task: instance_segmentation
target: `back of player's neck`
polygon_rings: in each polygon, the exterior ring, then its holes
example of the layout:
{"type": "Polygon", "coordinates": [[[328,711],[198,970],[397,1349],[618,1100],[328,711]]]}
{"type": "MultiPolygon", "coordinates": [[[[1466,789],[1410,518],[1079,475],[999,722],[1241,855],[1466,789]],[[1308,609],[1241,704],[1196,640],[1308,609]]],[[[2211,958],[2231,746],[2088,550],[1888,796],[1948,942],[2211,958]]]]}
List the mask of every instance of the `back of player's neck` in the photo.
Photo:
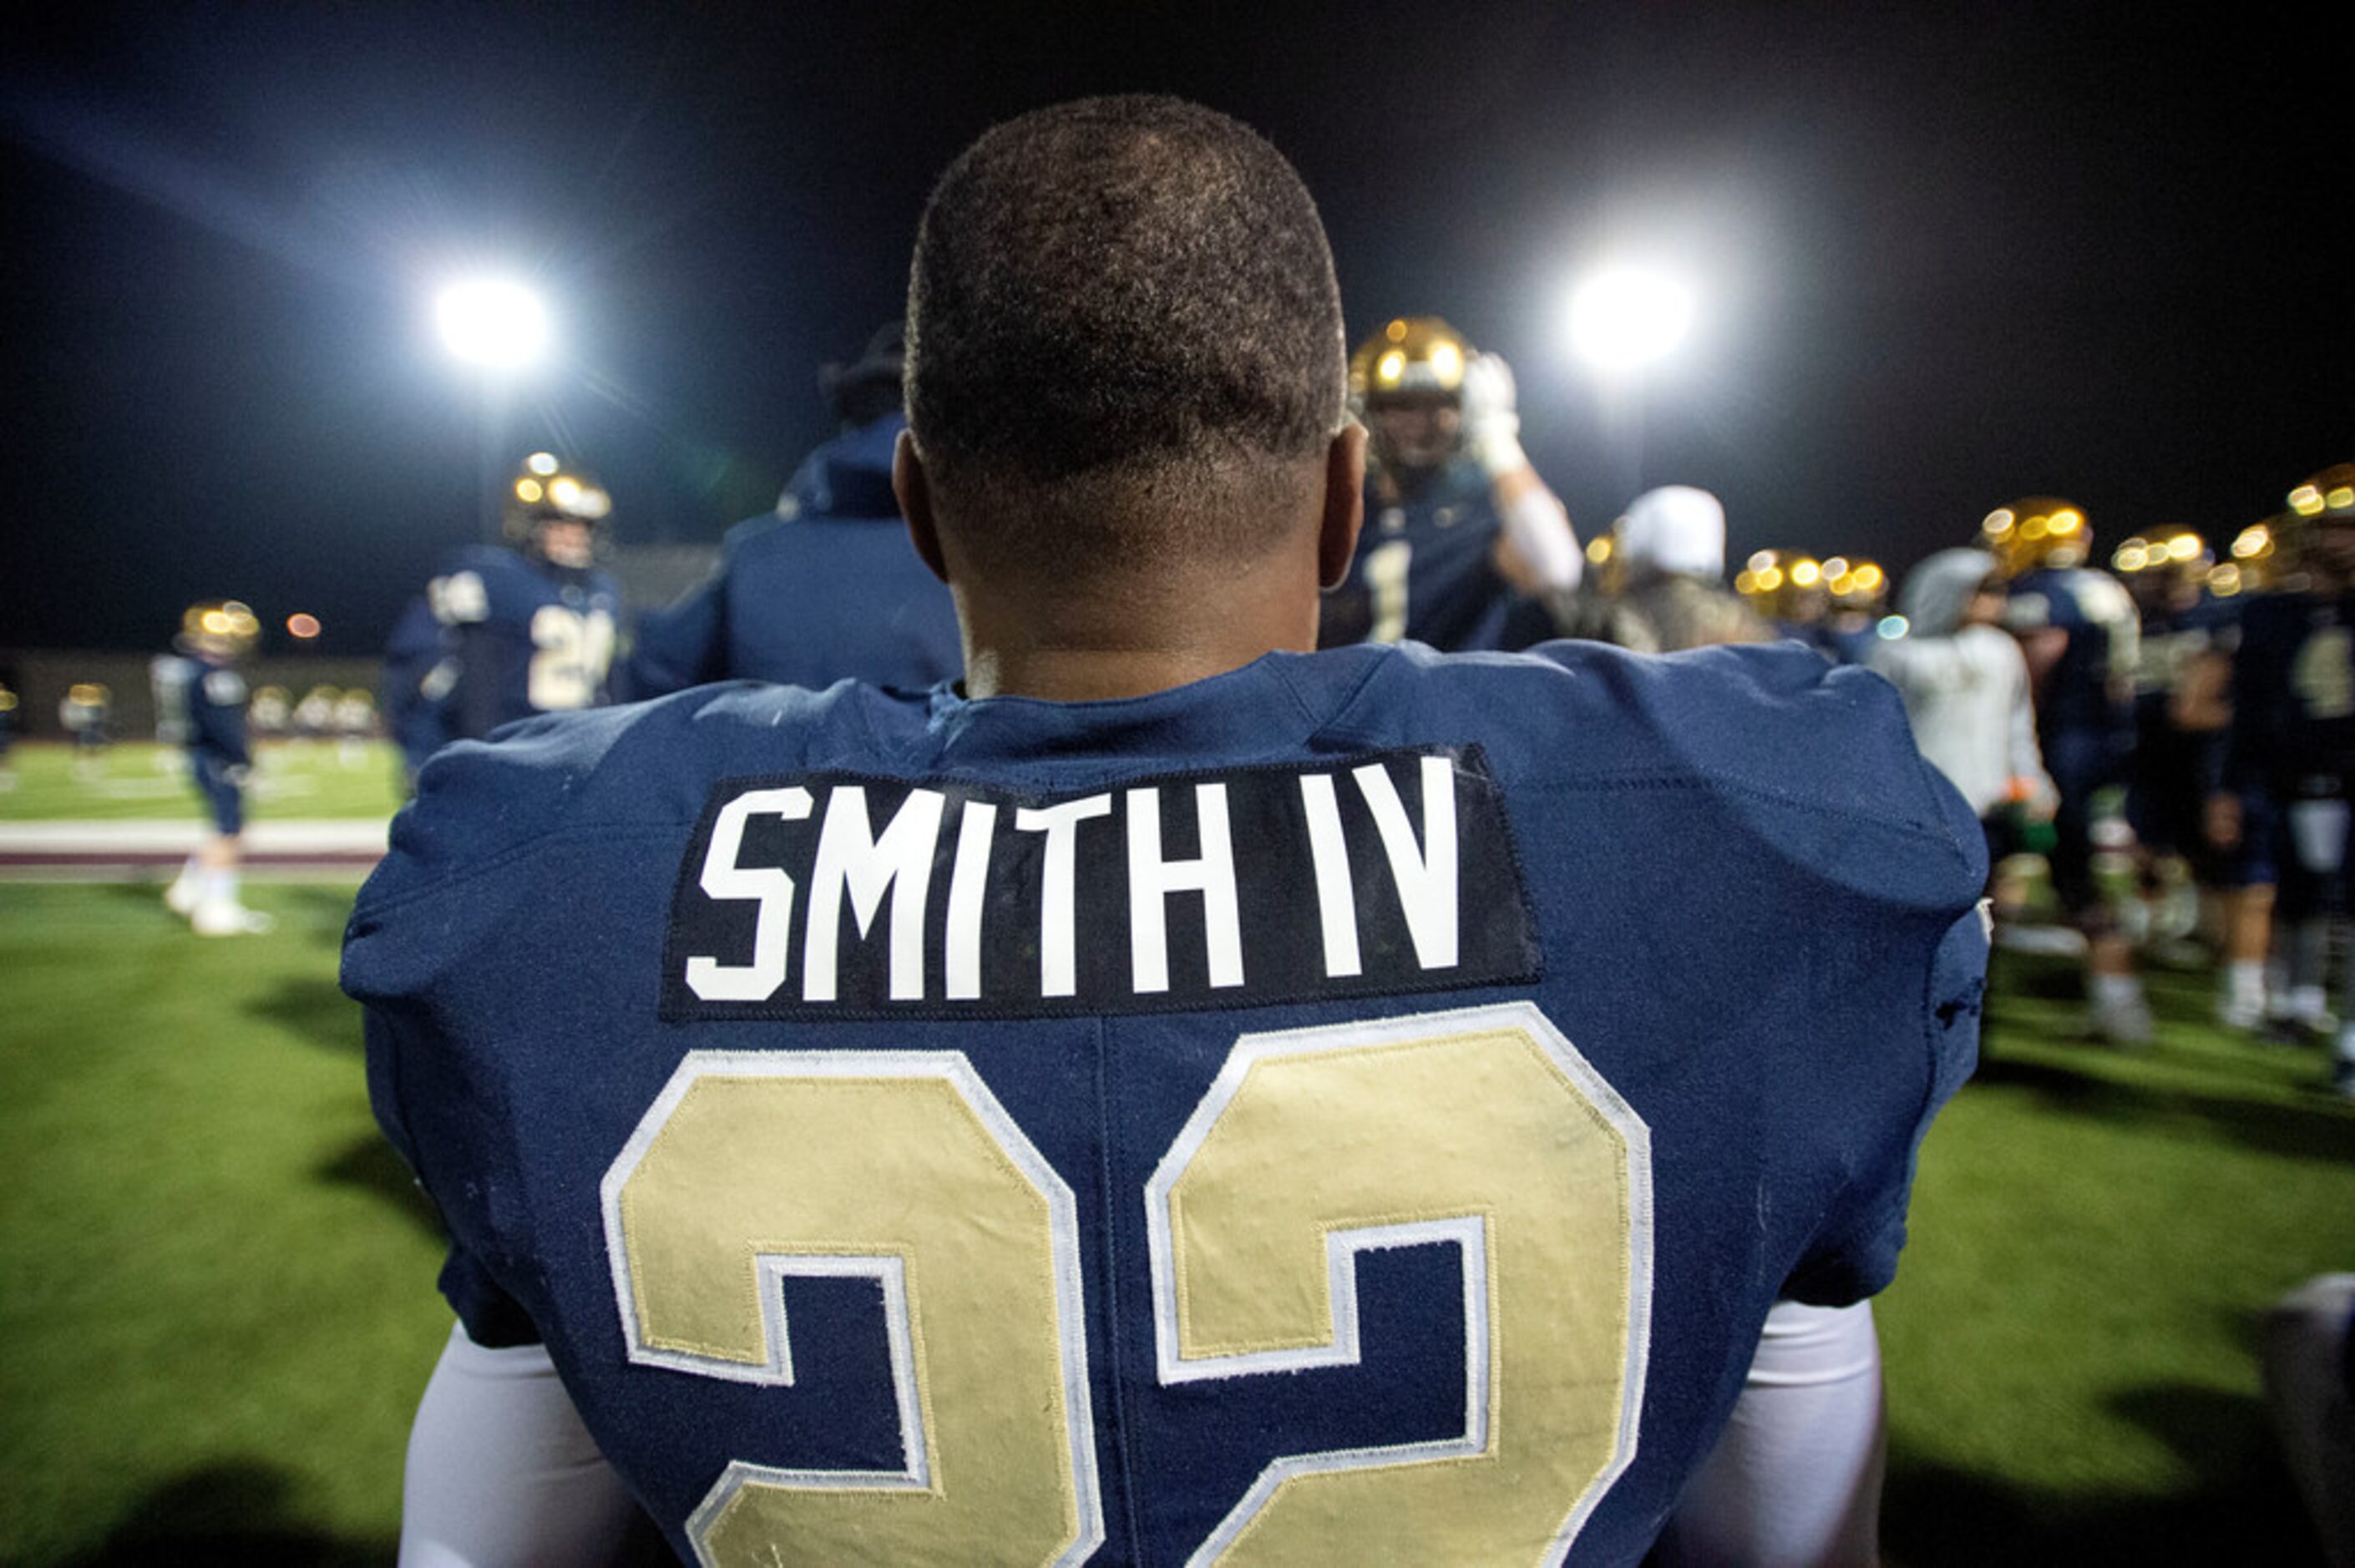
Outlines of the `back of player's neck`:
{"type": "Polygon", "coordinates": [[[1066,593],[1026,597],[1023,605],[976,606],[966,597],[966,690],[971,696],[1021,695],[1064,701],[1098,700],[1135,696],[1182,685],[1241,667],[1274,650],[1308,651],[1316,644],[1316,599],[1312,584],[1286,595],[1263,573],[1214,581],[1187,574],[1127,585],[1125,591],[1107,591],[1107,585],[1075,585],[1066,593]]]}
{"type": "Polygon", "coordinates": [[[969,658],[963,687],[969,697],[1021,696],[1058,702],[1103,701],[1146,695],[1229,673],[1271,651],[1270,646],[1098,650],[1036,647],[1016,651],[979,650],[969,658]]]}

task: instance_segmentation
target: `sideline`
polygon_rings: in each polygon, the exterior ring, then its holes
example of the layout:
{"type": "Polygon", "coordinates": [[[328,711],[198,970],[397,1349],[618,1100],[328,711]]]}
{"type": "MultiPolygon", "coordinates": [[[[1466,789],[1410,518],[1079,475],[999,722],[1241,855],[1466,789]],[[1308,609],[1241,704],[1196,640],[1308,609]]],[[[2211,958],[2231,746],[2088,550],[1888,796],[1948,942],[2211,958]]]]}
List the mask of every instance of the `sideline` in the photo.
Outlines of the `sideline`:
{"type": "MultiPolygon", "coordinates": [[[[144,879],[161,870],[176,868],[208,833],[197,821],[58,821],[0,823],[0,881],[102,881],[144,879]]],[[[250,874],[270,876],[325,873],[346,875],[367,872],[386,852],[389,823],[382,819],[259,822],[249,825],[243,836],[245,867],[250,874]]]]}

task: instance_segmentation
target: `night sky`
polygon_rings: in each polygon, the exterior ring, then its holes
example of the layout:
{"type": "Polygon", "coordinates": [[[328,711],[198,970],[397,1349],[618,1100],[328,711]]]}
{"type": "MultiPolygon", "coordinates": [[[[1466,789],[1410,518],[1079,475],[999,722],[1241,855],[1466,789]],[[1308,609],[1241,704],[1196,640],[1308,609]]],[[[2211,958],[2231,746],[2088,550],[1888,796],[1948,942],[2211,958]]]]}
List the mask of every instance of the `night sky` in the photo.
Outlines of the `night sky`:
{"type": "Polygon", "coordinates": [[[1327,217],[1354,341],[1396,313],[1441,313],[1517,367],[1528,448],[1586,535],[1606,525],[1639,483],[1697,482],[1726,499],[1736,555],[1767,545],[1877,555],[1894,568],[1969,536],[1990,506],[2034,492],[2077,501],[2104,541],[2179,521],[2227,538],[2313,470],[2355,457],[2355,356],[2346,340],[2355,269],[2355,104],[2343,78],[2351,23],[2300,31],[2210,7],[2198,27],[2136,10],[1982,5],[1915,19],[1889,5],[964,5],[947,22],[897,5],[97,5],[13,32],[0,62],[0,332],[9,369],[0,461],[0,647],[161,647],[192,599],[244,597],[272,628],[299,609],[325,619],[324,652],[369,653],[442,554],[476,535],[485,397],[432,337],[431,292],[469,264],[499,263],[533,278],[552,300],[563,352],[515,397],[500,465],[551,444],[605,476],[621,543],[704,540],[771,503],[784,474],[830,428],[814,377],[898,312],[921,201],[944,162],[994,120],[1087,91],[1155,90],[1192,96],[1252,122],[1297,164],[1327,217]],[[1579,266],[1625,248],[1676,260],[1704,291],[1694,341],[1630,412],[1604,402],[1566,346],[1563,299],[1579,266]]]}

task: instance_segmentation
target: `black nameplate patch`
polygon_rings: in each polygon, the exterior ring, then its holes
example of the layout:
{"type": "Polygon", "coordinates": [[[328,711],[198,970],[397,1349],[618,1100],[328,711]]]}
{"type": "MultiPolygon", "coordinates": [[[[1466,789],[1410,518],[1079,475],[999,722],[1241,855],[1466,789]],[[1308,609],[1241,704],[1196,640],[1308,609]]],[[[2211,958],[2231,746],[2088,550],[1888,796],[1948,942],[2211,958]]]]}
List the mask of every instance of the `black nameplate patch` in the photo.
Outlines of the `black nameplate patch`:
{"type": "Polygon", "coordinates": [[[666,1019],[1016,1016],[1188,1010],[1495,985],[1537,979],[1541,963],[1499,791],[1477,747],[1382,752],[1305,764],[1150,777],[1083,791],[1039,796],[954,781],[823,773],[723,780],[714,790],[682,863],[665,953],[661,1013],[666,1019]]]}

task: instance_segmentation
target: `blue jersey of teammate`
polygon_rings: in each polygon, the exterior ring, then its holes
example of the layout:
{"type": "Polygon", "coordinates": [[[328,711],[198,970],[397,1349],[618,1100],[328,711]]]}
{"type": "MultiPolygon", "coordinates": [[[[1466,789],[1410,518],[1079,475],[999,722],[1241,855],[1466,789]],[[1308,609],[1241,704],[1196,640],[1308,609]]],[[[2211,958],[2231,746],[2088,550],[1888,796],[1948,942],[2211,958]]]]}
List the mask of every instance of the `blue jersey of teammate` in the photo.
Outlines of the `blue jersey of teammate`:
{"type": "Polygon", "coordinates": [[[204,652],[193,651],[157,661],[154,667],[159,696],[165,694],[189,760],[192,782],[208,805],[216,830],[228,836],[241,832],[243,781],[251,761],[246,721],[249,691],[243,676],[227,661],[204,652]]]}
{"type": "Polygon", "coordinates": [[[2192,603],[2154,606],[2141,620],[2134,686],[2136,733],[2135,791],[2138,797],[2164,797],[2170,804],[2158,812],[2142,811],[2136,821],[2138,836],[2154,847],[2178,847],[2196,841],[2187,837],[2207,796],[2223,786],[2228,729],[2222,672],[2229,669],[2239,641],[2242,614],[2251,600],[2238,597],[2218,598],[2204,594],[2192,603]],[[2213,717],[2190,707],[2213,708],[2213,717]]]}
{"type": "Polygon", "coordinates": [[[448,649],[449,636],[430,599],[421,595],[404,608],[388,641],[379,683],[379,699],[387,728],[401,753],[407,776],[412,781],[426,759],[450,738],[447,702],[459,669],[448,649]]]}
{"type": "Polygon", "coordinates": [[[1369,472],[1363,529],[1347,580],[1324,599],[1319,643],[1329,648],[1362,642],[1420,641],[1448,652],[1523,648],[1555,634],[1541,607],[1518,596],[1497,569],[1494,558],[1502,527],[1488,476],[1471,457],[1460,454],[1404,490],[1369,472]]]}
{"type": "Polygon", "coordinates": [[[915,554],[890,487],[892,453],[904,419],[896,413],[828,442],[803,463],[775,514],[750,520],[730,531],[719,572],[674,608],[642,619],[624,673],[623,693],[634,700],[712,681],[740,677],[820,688],[844,677],[918,689],[960,675],[963,665],[960,636],[949,591],[915,554]]]}
{"type": "Polygon", "coordinates": [[[2132,682],[2138,657],[2138,618],[2129,594],[2115,577],[2095,568],[2075,567],[2033,569],[2014,579],[2009,587],[2004,624],[2028,642],[2048,630],[2065,633],[2065,645],[2040,680],[2036,690],[2038,731],[2048,766],[2065,795],[2076,788],[2077,775],[2105,783],[2130,753],[2133,740],[2132,682]]]}
{"type": "Polygon", "coordinates": [[[444,1290],[478,1342],[543,1336],[590,1430],[683,1555],[703,1560],[1175,1562],[1242,1539],[1279,1561],[1635,1561],[1732,1407],[1772,1301],[1851,1302],[1891,1277],[1919,1135],[1972,1063],[1985,942],[1974,907],[1986,870],[1978,824],[1915,753],[1892,689],[1786,645],[1650,659],[1558,642],[1529,657],[1454,661],[1411,647],[1274,655],[1195,685],[1102,704],[735,684],[532,726],[437,757],[354,913],[343,978],[367,1004],[372,1101],[451,1227],[444,1290]]]}
{"type": "Polygon", "coordinates": [[[2236,787],[2261,789],[2278,801],[2343,796],[2346,780],[2355,777],[2355,596],[2326,597],[2305,593],[2276,593],[2250,599],[2243,613],[2232,678],[2233,724],[2228,778],[2236,787]]]}
{"type": "Polygon", "coordinates": [[[538,714],[595,706],[606,701],[621,599],[618,583],[602,569],[562,567],[500,546],[478,546],[464,549],[429,586],[427,598],[446,633],[446,648],[456,667],[444,708],[450,738],[480,738],[499,725],[538,714]]]}
{"type": "Polygon", "coordinates": [[[1861,664],[1867,662],[1879,638],[1874,624],[1868,620],[1862,627],[1837,627],[1826,619],[1814,621],[1775,621],[1775,635],[1805,643],[1834,664],[1861,664]]]}

